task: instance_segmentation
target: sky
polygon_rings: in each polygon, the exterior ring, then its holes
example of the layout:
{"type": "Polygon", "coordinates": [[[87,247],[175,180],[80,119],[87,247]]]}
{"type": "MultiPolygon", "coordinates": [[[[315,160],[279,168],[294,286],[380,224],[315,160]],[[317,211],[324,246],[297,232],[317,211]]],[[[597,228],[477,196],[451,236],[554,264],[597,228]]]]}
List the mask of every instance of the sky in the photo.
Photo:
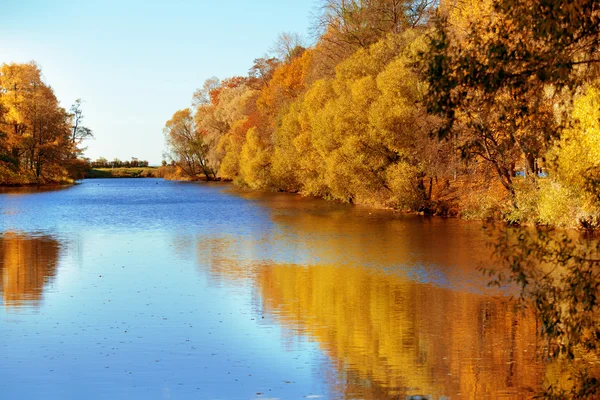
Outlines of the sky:
{"type": "Polygon", "coordinates": [[[317,6],[317,0],[263,0],[253,1],[231,0],[164,0],[0,0],[0,63],[36,61],[41,67],[46,83],[52,86],[62,106],[68,109],[78,97],[83,100],[84,125],[93,130],[95,138],[86,142],[86,156],[94,160],[101,156],[111,159],[129,160],[133,157],[149,161],[152,166],[160,164],[164,150],[163,127],[175,111],[190,106],[192,94],[207,79],[216,75],[220,79],[238,75],[246,75],[254,60],[265,55],[281,32],[296,32],[309,38],[311,17],[317,6]]]}

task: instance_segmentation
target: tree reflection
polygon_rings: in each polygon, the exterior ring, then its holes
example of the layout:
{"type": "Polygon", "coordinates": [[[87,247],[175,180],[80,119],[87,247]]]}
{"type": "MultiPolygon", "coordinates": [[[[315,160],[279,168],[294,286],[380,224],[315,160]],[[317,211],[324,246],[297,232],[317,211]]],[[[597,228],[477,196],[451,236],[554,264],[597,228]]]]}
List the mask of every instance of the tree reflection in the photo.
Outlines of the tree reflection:
{"type": "Polygon", "coordinates": [[[242,285],[252,285],[256,312],[281,326],[285,333],[283,340],[292,343],[298,338],[307,337],[317,342],[333,363],[332,376],[327,374],[333,390],[347,398],[386,399],[421,394],[437,399],[443,396],[473,398],[530,398],[543,382],[545,367],[536,356],[538,352],[535,319],[514,309],[502,292],[486,288],[487,279],[475,268],[482,262],[490,262],[491,254],[479,225],[455,220],[425,219],[277,194],[250,194],[270,213],[272,228],[245,236],[219,237],[208,235],[198,238],[198,262],[213,280],[242,285]]]}
{"type": "Polygon", "coordinates": [[[265,314],[270,315],[285,327],[290,335],[306,335],[316,340],[332,359],[339,373],[338,385],[347,398],[384,398],[418,394],[474,398],[484,394],[518,398],[531,393],[531,389],[536,388],[543,378],[541,365],[536,365],[535,323],[533,318],[524,318],[504,300],[481,295],[450,290],[427,284],[417,283],[398,276],[351,267],[275,265],[262,267],[256,278],[265,314]]]}
{"type": "Polygon", "coordinates": [[[44,286],[54,278],[61,250],[61,245],[54,237],[47,235],[33,236],[12,232],[0,233],[0,290],[6,307],[19,307],[29,305],[38,306],[42,297],[44,286]]]}

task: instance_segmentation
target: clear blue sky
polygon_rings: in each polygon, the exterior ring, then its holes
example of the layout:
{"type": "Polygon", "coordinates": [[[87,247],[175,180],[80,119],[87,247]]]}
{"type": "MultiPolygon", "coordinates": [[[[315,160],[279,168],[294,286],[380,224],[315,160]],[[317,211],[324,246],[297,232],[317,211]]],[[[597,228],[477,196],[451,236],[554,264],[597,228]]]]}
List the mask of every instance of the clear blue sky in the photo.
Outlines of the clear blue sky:
{"type": "Polygon", "coordinates": [[[230,0],[172,0],[168,1],[146,0],[5,0],[0,15],[0,63],[37,61],[41,66],[46,82],[52,86],[63,107],[68,109],[75,99],[82,98],[86,126],[94,130],[96,138],[87,142],[86,156],[95,159],[100,156],[125,160],[135,157],[148,160],[152,164],[160,163],[164,146],[162,131],[164,124],[176,110],[189,106],[193,92],[208,78],[215,76],[222,78],[246,74],[254,59],[263,56],[281,32],[295,32],[308,36],[311,15],[317,5],[316,0],[266,0],[252,1],[230,0]]]}

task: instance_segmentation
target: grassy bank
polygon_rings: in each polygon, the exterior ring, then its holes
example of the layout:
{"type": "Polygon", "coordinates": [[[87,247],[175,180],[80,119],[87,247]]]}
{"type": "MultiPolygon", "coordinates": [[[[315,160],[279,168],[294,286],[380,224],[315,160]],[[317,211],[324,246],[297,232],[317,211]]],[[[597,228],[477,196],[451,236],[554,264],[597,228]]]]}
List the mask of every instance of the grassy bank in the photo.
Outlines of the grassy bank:
{"type": "Polygon", "coordinates": [[[163,177],[159,170],[161,169],[154,167],[132,168],[127,168],[99,168],[91,169],[85,173],[85,179],[104,178],[152,178],[163,177]]]}
{"type": "Polygon", "coordinates": [[[93,168],[86,171],[84,177],[85,179],[106,178],[163,178],[167,180],[189,181],[204,180],[204,177],[199,176],[192,178],[184,174],[177,168],[173,166],[163,166],[159,167],[130,167],[108,168],[93,168]]]}

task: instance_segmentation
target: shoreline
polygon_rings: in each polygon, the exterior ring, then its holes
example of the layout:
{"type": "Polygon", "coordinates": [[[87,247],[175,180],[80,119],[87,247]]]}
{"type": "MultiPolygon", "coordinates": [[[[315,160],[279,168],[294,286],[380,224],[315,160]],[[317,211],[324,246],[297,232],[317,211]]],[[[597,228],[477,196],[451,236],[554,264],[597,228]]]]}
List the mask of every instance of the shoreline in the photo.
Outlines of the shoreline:
{"type": "MultiPolygon", "coordinates": [[[[516,225],[512,224],[505,220],[497,218],[467,218],[463,217],[459,214],[443,214],[428,213],[421,211],[405,210],[365,203],[350,203],[335,199],[328,199],[324,197],[309,195],[305,195],[300,192],[294,192],[265,188],[252,188],[235,184],[233,180],[228,180],[222,179],[209,181],[200,178],[196,180],[180,179],[171,179],[163,176],[145,175],[140,174],[132,176],[111,174],[106,176],[87,176],[82,179],[64,183],[30,184],[0,185],[0,195],[12,189],[33,189],[48,190],[59,189],[82,184],[83,180],[112,179],[161,179],[167,181],[213,184],[226,184],[231,185],[232,190],[242,193],[258,193],[262,192],[271,193],[284,193],[298,196],[302,198],[311,198],[341,204],[363,207],[376,211],[383,211],[398,214],[447,219],[456,219],[471,222],[488,222],[494,224],[501,224],[508,227],[512,226],[517,227],[534,228],[536,227],[543,228],[543,225],[539,225],[524,223],[516,225]]],[[[581,228],[567,227],[557,227],[547,226],[548,229],[557,229],[584,234],[591,233],[581,228]]],[[[139,168],[140,169],[153,169],[158,170],[158,167],[139,168]]]]}

